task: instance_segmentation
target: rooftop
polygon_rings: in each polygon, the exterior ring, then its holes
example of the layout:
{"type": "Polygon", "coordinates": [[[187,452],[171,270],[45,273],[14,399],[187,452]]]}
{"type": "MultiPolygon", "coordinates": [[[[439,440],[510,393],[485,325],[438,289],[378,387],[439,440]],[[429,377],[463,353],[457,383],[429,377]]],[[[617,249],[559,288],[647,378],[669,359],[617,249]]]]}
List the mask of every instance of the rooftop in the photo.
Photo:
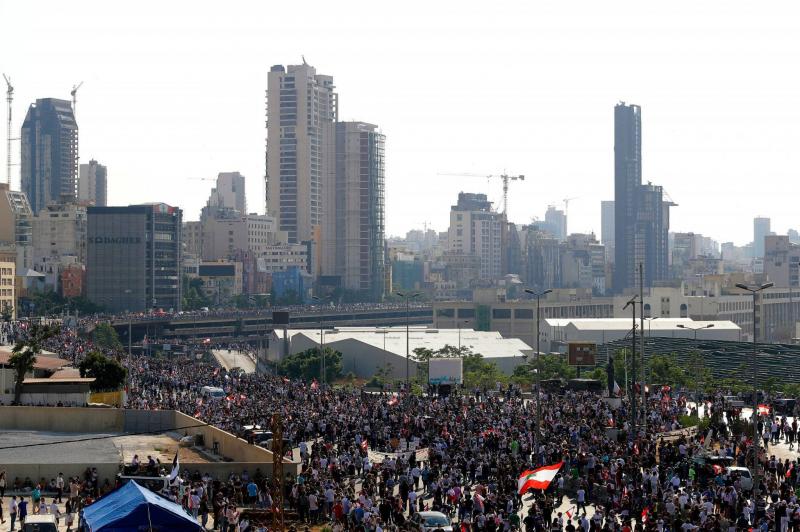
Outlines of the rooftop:
{"type": "MultiPolygon", "coordinates": [[[[544,319],[549,327],[564,327],[571,325],[580,330],[630,331],[631,327],[631,318],[604,318],[592,319],[544,319]]],[[[739,330],[739,326],[728,320],[712,321],[696,321],[689,318],[659,318],[653,319],[645,318],[645,326],[646,330],[658,331],[682,329],[681,324],[690,329],[706,327],[712,324],[714,329],[739,330]]],[[[638,316],[635,323],[640,323],[638,316]]]]}
{"type": "MultiPolygon", "coordinates": [[[[521,340],[514,338],[505,338],[497,331],[478,331],[471,329],[442,329],[411,327],[409,331],[409,348],[412,353],[415,348],[440,349],[446,345],[455,346],[459,345],[468,347],[475,353],[479,353],[486,358],[517,356],[524,356],[524,351],[530,351],[531,347],[521,340]]],[[[401,356],[406,356],[406,327],[375,328],[367,327],[343,327],[324,331],[324,343],[328,345],[347,340],[355,340],[382,349],[401,356]]],[[[296,329],[288,331],[290,338],[300,333],[315,342],[320,342],[320,329],[296,329]]]]}

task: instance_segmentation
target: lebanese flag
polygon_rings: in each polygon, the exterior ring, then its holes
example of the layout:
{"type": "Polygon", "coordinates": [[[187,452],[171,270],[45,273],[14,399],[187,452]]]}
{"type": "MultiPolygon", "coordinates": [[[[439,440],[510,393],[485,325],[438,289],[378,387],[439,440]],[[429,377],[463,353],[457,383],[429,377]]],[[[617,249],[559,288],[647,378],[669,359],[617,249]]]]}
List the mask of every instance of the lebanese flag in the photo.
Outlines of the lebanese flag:
{"type": "Polygon", "coordinates": [[[368,449],[368,441],[365,439],[361,442],[360,446],[362,450],[366,452],[368,449]]]}
{"type": "Polygon", "coordinates": [[[393,393],[389,400],[388,401],[388,405],[391,406],[398,405],[399,401],[397,393],[393,393]]]}
{"type": "Polygon", "coordinates": [[[650,507],[646,507],[642,510],[641,517],[641,522],[643,523],[647,521],[648,520],[649,508],[650,507]]]}
{"type": "Polygon", "coordinates": [[[761,415],[769,415],[770,411],[770,409],[769,405],[763,404],[759,404],[758,407],[758,414],[761,415]]]}
{"type": "Polygon", "coordinates": [[[617,396],[621,395],[621,390],[617,382],[615,380],[613,390],[614,395],[617,396]]]}
{"type": "Polygon", "coordinates": [[[525,493],[530,489],[537,489],[544,490],[548,488],[550,484],[557,474],[564,463],[560,462],[556,464],[542,467],[535,470],[528,470],[523,472],[518,479],[518,492],[520,496],[525,493]]]}

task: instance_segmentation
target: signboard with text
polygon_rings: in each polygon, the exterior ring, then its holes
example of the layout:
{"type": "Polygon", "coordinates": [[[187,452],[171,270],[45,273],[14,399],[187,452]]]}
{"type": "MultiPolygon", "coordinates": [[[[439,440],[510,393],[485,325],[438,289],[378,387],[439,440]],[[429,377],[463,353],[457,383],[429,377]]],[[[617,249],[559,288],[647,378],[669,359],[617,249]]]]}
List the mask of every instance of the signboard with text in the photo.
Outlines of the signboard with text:
{"type": "Polygon", "coordinates": [[[568,364],[574,366],[594,366],[596,363],[596,356],[597,348],[595,343],[591,342],[569,342],[568,347],[568,364]]]}

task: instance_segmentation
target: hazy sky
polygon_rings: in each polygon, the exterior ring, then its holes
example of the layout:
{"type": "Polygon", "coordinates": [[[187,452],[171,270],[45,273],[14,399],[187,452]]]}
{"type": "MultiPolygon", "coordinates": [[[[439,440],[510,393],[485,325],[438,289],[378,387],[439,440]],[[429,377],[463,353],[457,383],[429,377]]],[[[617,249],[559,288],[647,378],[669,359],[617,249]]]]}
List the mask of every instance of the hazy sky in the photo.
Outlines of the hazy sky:
{"type": "MultiPolygon", "coordinates": [[[[656,2],[541,1],[510,2],[186,1],[55,1],[0,0],[0,70],[10,75],[15,86],[14,127],[16,137],[28,105],[38,97],[68,97],[72,85],[83,80],[77,106],[82,163],[94,158],[109,167],[109,202],[116,205],[159,200],[185,208],[185,219],[196,219],[213,182],[189,179],[235,170],[246,174],[249,211],[263,212],[265,78],[271,64],[299,64],[302,55],[321,73],[333,75],[340,97],[340,119],[378,123],[387,137],[387,234],[401,234],[426,222],[443,231],[458,191],[486,192],[499,204],[501,183],[478,178],[438,176],[441,172],[523,173],[527,180],[511,184],[509,219],[523,224],[570,196],[570,232],[600,230],[600,200],[613,198],[613,106],[620,99],[643,107],[643,179],[662,185],[679,206],[673,210],[672,230],[693,231],[742,244],[752,240],[752,216],[771,215],[775,232],[800,227],[798,173],[800,166],[800,6],[797,2],[689,1],[656,2]]],[[[5,107],[4,103],[1,156],[5,163],[5,107]]],[[[14,143],[13,158],[18,163],[19,145],[14,143]]]]}

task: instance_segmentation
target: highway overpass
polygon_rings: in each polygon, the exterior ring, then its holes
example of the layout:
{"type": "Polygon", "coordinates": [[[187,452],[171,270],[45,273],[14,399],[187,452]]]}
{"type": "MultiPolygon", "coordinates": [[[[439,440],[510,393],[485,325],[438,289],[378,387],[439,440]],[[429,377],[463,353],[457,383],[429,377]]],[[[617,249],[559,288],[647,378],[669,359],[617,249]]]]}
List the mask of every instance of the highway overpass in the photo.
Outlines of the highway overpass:
{"type": "MultiPolygon", "coordinates": [[[[130,321],[123,319],[114,320],[112,324],[125,344],[128,340],[128,331],[130,326],[133,343],[138,344],[146,337],[151,341],[167,344],[171,340],[210,338],[212,342],[245,341],[256,342],[275,328],[272,312],[262,311],[251,315],[240,314],[225,316],[194,314],[181,316],[134,318],[130,321]]],[[[339,310],[332,308],[323,312],[300,311],[295,313],[290,313],[289,328],[298,328],[360,326],[397,326],[406,324],[406,310],[401,308],[381,309],[339,310]]],[[[411,308],[408,314],[408,322],[412,325],[431,325],[433,321],[431,306],[411,308]]]]}

